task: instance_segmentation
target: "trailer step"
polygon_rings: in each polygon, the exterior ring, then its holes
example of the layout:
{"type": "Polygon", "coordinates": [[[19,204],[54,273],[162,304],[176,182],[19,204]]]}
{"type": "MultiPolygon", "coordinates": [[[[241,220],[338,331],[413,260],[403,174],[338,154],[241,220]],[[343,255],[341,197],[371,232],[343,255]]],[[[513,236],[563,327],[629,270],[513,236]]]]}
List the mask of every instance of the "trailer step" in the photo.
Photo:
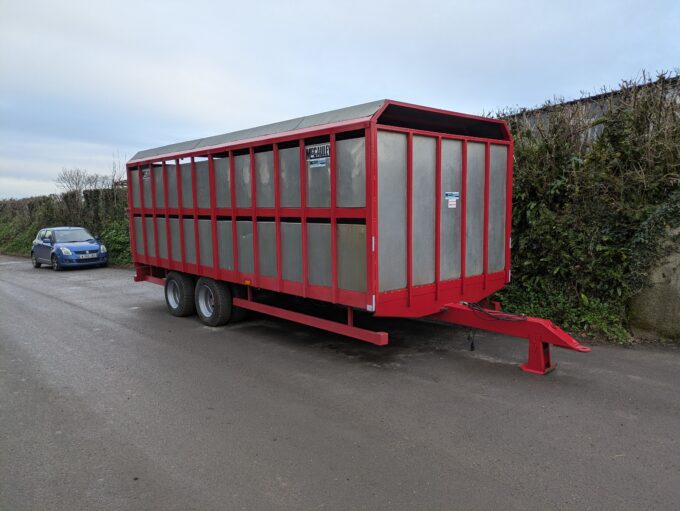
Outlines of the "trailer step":
{"type": "Polygon", "coordinates": [[[519,366],[523,371],[536,374],[547,374],[557,366],[551,361],[550,345],[582,352],[589,352],[590,348],[582,345],[574,338],[548,320],[527,316],[504,313],[497,310],[484,308],[476,304],[458,303],[453,303],[445,306],[442,311],[429,317],[435,320],[494,332],[516,337],[528,339],[529,343],[528,360],[519,366]]]}

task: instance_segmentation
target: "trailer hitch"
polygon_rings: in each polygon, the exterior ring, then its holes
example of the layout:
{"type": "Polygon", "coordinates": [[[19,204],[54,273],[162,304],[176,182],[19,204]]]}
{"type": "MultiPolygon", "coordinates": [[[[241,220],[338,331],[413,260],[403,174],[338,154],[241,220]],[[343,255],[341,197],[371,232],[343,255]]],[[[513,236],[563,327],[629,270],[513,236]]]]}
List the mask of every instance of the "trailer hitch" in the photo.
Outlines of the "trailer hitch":
{"type": "Polygon", "coordinates": [[[590,348],[582,345],[574,338],[548,320],[527,316],[504,313],[499,310],[485,308],[477,304],[470,304],[464,302],[447,304],[440,312],[430,316],[434,320],[490,331],[529,340],[528,361],[518,366],[524,371],[537,374],[547,374],[557,366],[551,361],[550,345],[582,352],[589,352],[590,348]]]}

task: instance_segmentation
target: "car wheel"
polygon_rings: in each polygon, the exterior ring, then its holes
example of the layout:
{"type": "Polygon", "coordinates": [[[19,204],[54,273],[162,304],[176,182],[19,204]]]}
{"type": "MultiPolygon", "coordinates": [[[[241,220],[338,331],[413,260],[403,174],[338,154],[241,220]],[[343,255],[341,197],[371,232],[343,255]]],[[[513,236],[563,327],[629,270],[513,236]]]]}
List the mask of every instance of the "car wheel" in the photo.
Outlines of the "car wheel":
{"type": "Polygon", "coordinates": [[[37,261],[35,254],[32,251],[31,256],[31,258],[32,264],[34,268],[40,268],[42,264],[41,263],[37,261]]]}
{"type": "Polygon", "coordinates": [[[108,261],[102,263],[101,262],[100,267],[104,268],[108,266],[108,261]]]}
{"type": "Polygon", "coordinates": [[[218,281],[208,278],[200,278],[196,284],[195,295],[196,311],[201,321],[206,325],[214,327],[223,325],[229,322],[232,316],[233,305],[232,304],[232,295],[230,287],[226,282],[218,281]]]}
{"type": "Polygon", "coordinates": [[[62,268],[59,262],[57,257],[53,254],[51,257],[51,266],[54,271],[60,271],[62,268]]]}
{"type": "Polygon", "coordinates": [[[166,304],[171,314],[178,317],[182,317],[189,316],[195,313],[194,294],[194,284],[193,280],[190,276],[176,272],[171,272],[166,276],[165,289],[165,294],[166,304]]]}

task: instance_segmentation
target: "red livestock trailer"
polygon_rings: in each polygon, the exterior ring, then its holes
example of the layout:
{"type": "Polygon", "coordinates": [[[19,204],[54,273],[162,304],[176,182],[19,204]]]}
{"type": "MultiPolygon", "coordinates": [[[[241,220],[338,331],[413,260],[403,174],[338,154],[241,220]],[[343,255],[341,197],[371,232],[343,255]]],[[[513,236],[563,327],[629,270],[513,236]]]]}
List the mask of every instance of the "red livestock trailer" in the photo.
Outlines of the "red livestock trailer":
{"type": "Polygon", "coordinates": [[[521,369],[542,375],[552,369],[550,344],[579,351],[590,351],[549,321],[499,312],[497,304],[478,305],[510,281],[510,249],[513,143],[505,122],[388,100],[383,100],[264,126],[138,152],[127,164],[130,229],[136,280],[163,284],[169,312],[181,317],[196,312],[204,323],[215,326],[237,319],[248,309],[327,330],[379,345],[388,344],[388,334],[354,326],[353,310],[364,310],[376,316],[429,318],[528,339],[530,356],[521,369]],[[345,324],[258,301],[258,289],[333,303],[347,308],[345,324]]]}

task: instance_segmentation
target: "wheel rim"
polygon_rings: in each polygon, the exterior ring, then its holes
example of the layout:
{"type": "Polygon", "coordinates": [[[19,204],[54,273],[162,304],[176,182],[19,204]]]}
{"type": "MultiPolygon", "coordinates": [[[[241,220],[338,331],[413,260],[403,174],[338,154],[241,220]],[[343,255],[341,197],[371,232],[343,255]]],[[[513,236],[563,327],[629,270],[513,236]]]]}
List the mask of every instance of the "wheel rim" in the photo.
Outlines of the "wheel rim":
{"type": "Polygon", "coordinates": [[[173,310],[179,308],[180,298],[180,292],[178,283],[174,280],[169,280],[167,287],[167,296],[168,302],[173,310]]]}
{"type": "Polygon", "coordinates": [[[52,256],[52,266],[55,271],[58,267],[58,263],[57,260],[55,256],[52,256]]]}
{"type": "Polygon", "coordinates": [[[37,261],[34,254],[32,252],[31,257],[31,259],[34,266],[37,262],[37,261]]]}
{"type": "Polygon", "coordinates": [[[205,285],[201,285],[198,291],[198,306],[201,313],[204,317],[209,318],[213,315],[215,306],[215,302],[213,293],[211,289],[205,285]]]}

